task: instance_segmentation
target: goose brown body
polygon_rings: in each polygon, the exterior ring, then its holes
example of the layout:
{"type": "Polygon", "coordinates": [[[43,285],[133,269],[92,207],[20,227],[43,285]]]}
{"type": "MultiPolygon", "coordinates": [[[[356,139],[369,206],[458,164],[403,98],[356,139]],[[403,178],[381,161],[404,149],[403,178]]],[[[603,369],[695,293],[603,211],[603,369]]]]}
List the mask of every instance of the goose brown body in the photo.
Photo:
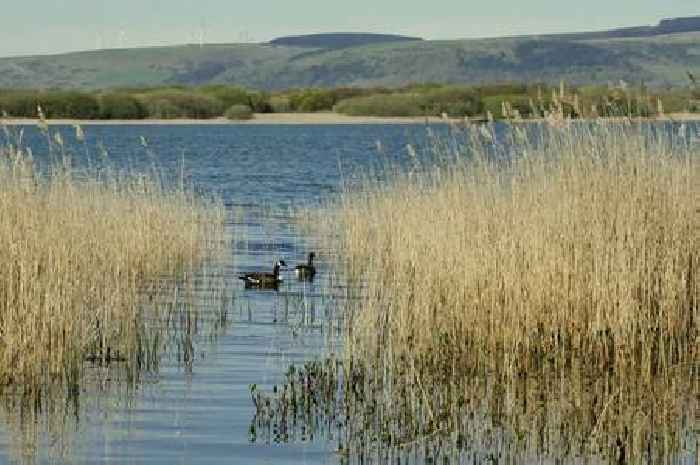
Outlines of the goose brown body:
{"type": "Polygon", "coordinates": [[[265,288],[274,289],[278,288],[281,281],[279,274],[281,268],[286,267],[286,263],[282,259],[274,265],[272,272],[251,272],[238,277],[243,280],[246,288],[265,288]]]}

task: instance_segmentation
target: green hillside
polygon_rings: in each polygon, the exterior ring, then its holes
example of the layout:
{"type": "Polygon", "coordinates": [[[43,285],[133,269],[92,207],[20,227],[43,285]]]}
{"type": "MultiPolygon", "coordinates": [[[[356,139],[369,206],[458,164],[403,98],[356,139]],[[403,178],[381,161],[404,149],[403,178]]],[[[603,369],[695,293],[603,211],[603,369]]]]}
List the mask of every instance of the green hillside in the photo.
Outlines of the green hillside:
{"type": "Polygon", "coordinates": [[[190,85],[225,83],[270,90],[298,87],[381,86],[393,87],[417,82],[462,83],[474,84],[510,81],[558,82],[563,79],[571,83],[643,82],[652,86],[680,85],[688,83],[687,72],[700,76],[700,31],[667,34],[644,35],[637,37],[593,38],[588,34],[557,36],[536,36],[472,40],[434,41],[393,41],[341,48],[316,48],[269,44],[192,45],[116,50],[105,50],[47,56],[0,58],[0,88],[94,88],[148,86],[177,84],[190,85]]]}

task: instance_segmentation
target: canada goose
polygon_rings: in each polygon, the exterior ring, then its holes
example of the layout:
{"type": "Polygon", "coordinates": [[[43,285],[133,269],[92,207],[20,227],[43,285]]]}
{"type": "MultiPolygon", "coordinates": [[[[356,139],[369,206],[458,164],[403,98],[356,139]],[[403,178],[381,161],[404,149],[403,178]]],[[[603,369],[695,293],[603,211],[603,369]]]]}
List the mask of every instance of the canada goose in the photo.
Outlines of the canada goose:
{"type": "Polygon", "coordinates": [[[295,274],[299,280],[313,280],[316,271],[313,262],[316,253],[312,252],[308,254],[308,262],[305,264],[296,265],[295,270],[295,274]]]}
{"type": "Polygon", "coordinates": [[[279,272],[282,267],[286,267],[286,264],[282,259],[275,264],[272,272],[254,272],[239,276],[239,279],[244,280],[246,288],[261,288],[276,289],[281,281],[279,276],[279,272]]]}

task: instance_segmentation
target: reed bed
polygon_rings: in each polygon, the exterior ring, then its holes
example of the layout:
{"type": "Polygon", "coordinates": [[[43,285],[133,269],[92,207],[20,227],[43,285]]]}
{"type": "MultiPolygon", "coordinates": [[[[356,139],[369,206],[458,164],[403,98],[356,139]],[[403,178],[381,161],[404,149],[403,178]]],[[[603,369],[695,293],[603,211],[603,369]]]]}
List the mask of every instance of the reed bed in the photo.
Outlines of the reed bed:
{"type": "MultiPolygon", "coordinates": [[[[148,340],[143,330],[149,325],[146,313],[149,303],[179,282],[181,287],[202,264],[222,254],[228,241],[224,226],[224,209],[220,202],[196,196],[184,186],[169,188],[156,173],[127,173],[112,169],[80,171],[73,168],[64,150],[54,157],[58,160],[40,170],[29,149],[21,146],[21,137],[13,137],[0,151],[0,314],[0,386],[28,394],[40,395],[47,387],[58,386],[65,392],[78,392],[87,366],[114,362],[137,368],[157,360],[158,340],[148,340]]],[[[45,131],[57,150],[63,141],[45,131]]]]}
{"type": "MultiPolygon", "coordinates": [[[[697,408],[698,332],[698,255],[697,230],[698,164],[700,152],[697,129],[683,125],[648,126],[632,122],[575,124],[556,116],[543,125],[477,126],[435,140],[429,157],[414,155],[412,166],[397,169],[380,181],[367,180],[359,189],[353,188],[320,219],[322,232],[343,255],[338,267],[361,298],[351,300],[344,352],[337,364],[305,372],[295,384],[305,398],[343,426],[340,444],[349,461],[359,463],[497,463],[529,457],[556,461],[597,456],[593,463],[667,463],[680,450],[691,450],[687,439],[693,420],[683,413],[697,408]]],[[[294,410],[287,401],[295,383],[286,383],[271,399],[257,398],[259,429],[270,422],[280,426],[294,410]]]]}
{"type": "Polygon", "coordinates": [[[407,361],[450,353],[449,360],[459,361],[459,370],[483,370],[512,377],[548,362],[564,367],[581,357],[588,367],[603,370],[635,369],[647,378],[671,369],[697,353],[698,251],[697,235],[698,161],[700,146],[685,127],[681,136],[619,124],[553,128],[544,127],[533,141],[523,128],[514,127],[500,147],[492,128],[472,132],[467,147],[438,146],[440,161],[431,167],[417,167],[385,185],[366,185],[362,193],[347,195],[340,205],[338,249],[345,251],[349,275],[364,282],[369,296],[356,316],[350,350],[363,360],[390,353],[392,365],[405,357],[407,361]]]}

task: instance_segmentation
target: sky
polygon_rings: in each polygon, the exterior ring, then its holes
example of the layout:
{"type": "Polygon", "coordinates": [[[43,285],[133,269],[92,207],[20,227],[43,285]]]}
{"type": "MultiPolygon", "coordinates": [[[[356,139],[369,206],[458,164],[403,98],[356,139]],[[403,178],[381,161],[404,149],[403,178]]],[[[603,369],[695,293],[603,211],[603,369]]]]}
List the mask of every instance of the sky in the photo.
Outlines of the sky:
{"type": "Polygon", "coordinates": [[[481,0],[313,0],[38,0],[32,1],[0,0],[0,56],[36,55],[102,48],[135,47],[204,42],[209,43],[259,42],[285,35],[327,32],[374,32],[403,34],[432,39],[448,39],[598,30],[623,26],[655,25],[661,18],[700,15],[700,3],[696,0],[481,0]]]}

